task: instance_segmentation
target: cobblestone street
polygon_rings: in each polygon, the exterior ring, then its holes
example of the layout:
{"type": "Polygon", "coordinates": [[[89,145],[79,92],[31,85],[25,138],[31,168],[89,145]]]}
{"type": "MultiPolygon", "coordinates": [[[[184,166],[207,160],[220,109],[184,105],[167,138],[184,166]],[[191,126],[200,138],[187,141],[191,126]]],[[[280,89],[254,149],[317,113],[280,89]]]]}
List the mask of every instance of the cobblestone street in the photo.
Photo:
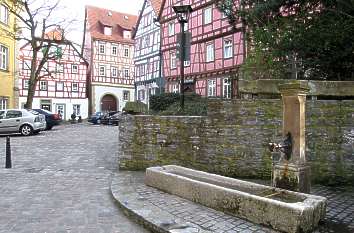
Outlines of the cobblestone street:
{"type": "Polygon", "coordinates": [[[109,189],[112,174],[117,171],[117,145],[118,131],[117,127],[96,126],[83,124],[58,126],[51,131],[42,132],[38,135],[29,137],[15,136],[11,138],[13,169],[4,169],[5,161],[5,137],[0,135],[0,233],[6,233],[104,233],[143,233],[147,231],[125,217],[115,204],[111,196],[109,189]]]}

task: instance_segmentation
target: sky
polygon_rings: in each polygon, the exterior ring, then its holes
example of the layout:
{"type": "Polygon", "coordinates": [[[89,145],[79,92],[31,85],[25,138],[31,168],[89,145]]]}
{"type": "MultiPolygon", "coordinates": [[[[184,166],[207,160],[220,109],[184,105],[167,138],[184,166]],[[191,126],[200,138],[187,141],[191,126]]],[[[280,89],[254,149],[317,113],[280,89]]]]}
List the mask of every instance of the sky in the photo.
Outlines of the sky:
{"type": "Polygon", "coordinates": [[[140,10],[141,10],[142,6],[144,0],[60,0],[60,6],[61,6],[56,14],[60,15],[62,17],[74,18],[77,20],[71,29],[67,36],[68,39],[72,40],[77,43],[82,43],[84,18],[85,9],[85,5],[90,5],[108,9],[115,11],[137,15],[140,10]]]}

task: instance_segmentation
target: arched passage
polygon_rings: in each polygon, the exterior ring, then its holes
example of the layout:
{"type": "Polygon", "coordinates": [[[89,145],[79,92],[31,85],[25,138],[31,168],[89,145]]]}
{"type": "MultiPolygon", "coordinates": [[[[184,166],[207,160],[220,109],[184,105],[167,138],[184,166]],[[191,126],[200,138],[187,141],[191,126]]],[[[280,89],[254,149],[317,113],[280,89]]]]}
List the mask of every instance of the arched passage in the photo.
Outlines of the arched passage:
{"type": "Polygon", "coordinates": [[[102,112],[117,111],[118,107],[117,100],[114,96],[110,94],[107,94],[103,96],[101,102],[101,110],[102,112]]]}

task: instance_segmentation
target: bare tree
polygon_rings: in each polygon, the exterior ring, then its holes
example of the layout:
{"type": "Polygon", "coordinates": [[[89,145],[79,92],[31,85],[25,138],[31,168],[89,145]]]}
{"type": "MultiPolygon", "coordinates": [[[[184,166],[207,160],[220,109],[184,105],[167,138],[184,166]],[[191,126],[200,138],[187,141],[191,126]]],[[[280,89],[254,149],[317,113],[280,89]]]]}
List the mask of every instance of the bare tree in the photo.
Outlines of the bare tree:
{"type": "Polygon", "coordinates": [[[58,54],[54,52],[52,48],[62,44],[74,45],[71,41],[67,40],[65,36],[66,30],[75,20],[69,20],[65,18],[61,18],[55,15],[54,12],[60,9],[59,5],[60,0],[51,1],[45,0],[9,0],[1,2],[8,7],[10,13],[12,13],[17,19],[13,37],[17,40],[22,41],[26,46],[30,46],[32,58],[28,68],[30,71],[30,77],[28,85],[28,93],[25,108],[32,108],[33,99],[38,81],[42,78],[47,76],[51,77],[55,71],[48,70],[45,66],[48,60],[54,60],[58,59],[58,54]]]}

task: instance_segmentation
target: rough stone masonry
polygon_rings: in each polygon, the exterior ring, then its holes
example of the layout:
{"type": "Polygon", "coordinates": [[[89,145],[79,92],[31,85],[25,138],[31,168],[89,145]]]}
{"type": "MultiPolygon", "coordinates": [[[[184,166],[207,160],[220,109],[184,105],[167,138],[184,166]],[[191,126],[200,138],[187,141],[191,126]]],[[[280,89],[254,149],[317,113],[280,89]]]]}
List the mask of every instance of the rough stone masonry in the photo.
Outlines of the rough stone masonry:
{"type": "MultiPolygon", "coordinates": [[[[208,100],[208,117],[149,116],[126,116],[121,123],[119,137],[121,156],[120,154],[120,169],[139,170],[158,165],[174,164],[232,177],[255,178],[270,178],[272,162],[270,153],[266,147],[269,142],[281,141],[282,111],[281,100],[273,99],[259,99],[255,100],[232,100],[228,101],[216,100],[208,100]]],[[[307,158],[310,164],[313,181],[327,184],[354,183],[354,100],[307,100],[306,105],[306,150],[307,158]]]]}

